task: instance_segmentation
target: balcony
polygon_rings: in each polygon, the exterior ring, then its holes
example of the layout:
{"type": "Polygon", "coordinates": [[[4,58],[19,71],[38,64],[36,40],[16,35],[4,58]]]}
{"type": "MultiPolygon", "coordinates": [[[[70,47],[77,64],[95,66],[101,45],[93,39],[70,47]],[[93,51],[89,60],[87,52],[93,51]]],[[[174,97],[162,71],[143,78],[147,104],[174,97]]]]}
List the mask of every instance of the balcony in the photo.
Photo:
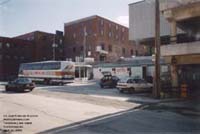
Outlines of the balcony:
{"type": "Polygon", "coordinates": [[[161,46],[161,55],[164,56],[170,56],[183,55],[187,55],[200,54],[200,41],[195,41],[197,42],[184,43],[169,45],[165,45],[161,46]]]}
{"type": "Polygon", "coordinates": [[[170,2],[166,1],[166,4],[162,3],[161,10],[164,16],[167,20],[171,21],[175,20],[176,22],[185,20],[190,18],[199,17],[200,15],[200,7],[199,9],[200,4],[200,0],[179,0],[179,3],[178,0],[175,0],[170,2]]]}
{"type": "Polygon", "coordinates": [[[175,8],[186,5],[194,3],[200,2],[200,0],[164,0],[166,1],[161,1],[160,4],[160,8],[161,10],[165,10],[175,8]]]}
{"type": "Polygon", "coordinates": [[[96,52],[99,52],[101,54],[106,54],[107,56],[108,52],[104,50],[103,50],[101,46],[97,46],[96,48],[96,52]]]}

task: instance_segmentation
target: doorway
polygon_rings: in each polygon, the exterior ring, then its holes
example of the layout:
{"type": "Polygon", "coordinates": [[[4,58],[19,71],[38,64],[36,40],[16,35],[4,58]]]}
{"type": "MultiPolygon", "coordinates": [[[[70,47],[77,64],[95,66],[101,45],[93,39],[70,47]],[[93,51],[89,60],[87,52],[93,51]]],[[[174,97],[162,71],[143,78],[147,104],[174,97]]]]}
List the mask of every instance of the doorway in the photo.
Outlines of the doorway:
{"type": "Polygon", "coordinates": [[[178,70],[179,84],[186,83],[188,86],[189,91],[193,94],[194,94],[198,93],[200,96],[200,65],[195,65],[191,64],[193,65],[182,65],[178,66],[178,70]]]}

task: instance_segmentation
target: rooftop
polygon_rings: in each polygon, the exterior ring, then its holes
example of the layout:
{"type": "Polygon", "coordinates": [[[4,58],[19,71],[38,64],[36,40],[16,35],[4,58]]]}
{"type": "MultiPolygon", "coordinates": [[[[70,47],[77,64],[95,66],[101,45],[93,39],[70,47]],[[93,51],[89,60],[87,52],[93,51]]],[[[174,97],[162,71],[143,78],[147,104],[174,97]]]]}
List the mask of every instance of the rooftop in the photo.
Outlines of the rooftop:
{"type": "MultiPolygon", "coordinates": [[[[94,67],[125,67],[140,66],[150,66],[154,65],[154,57],[152,56],[139,56],[141,57],[125,58],[120,60],[120,61],[113,63],[102,63],[94,65],[94,67]]],[[[162,65],[166,64],[163,57],[162,59],[161,57],[160,61],[160,65],[161,63],[162,65]]]]}
{"type": "Polygon", "coordinates": [[[164,1],[162,0],[160,8],[162,11],[165,10],[166,10],[182,7],[187,6],[192,4],[199,3],[200,1],[200,0],[170,0],[164,1]]]}
{"type": "Polygon", "coordinates": [[[131,5],[138,4],[142,2],[145,2],[145,0],[141,0],[141,1],[130,3],[129,6],[131,5]]]}
{"type": "Polygon", "coordinates": [[[34,31],[20,35],[13,37],[14,38],[22,37],[23,36],[36,33],[40,33],[53,35],[55,34],[51,33],[50,33],[42,31],[37,30],[35,31],[34,31]]]}
{"type": "Polygon", "coordinates": [[[109,21],[116,24],[117,25],[119,25],[123,27],[128,29],[128,27],[122,25],[110,20],[100,16],[96,15],[92,15],[92,16],[87,17],[76,20],[69,22],[65,23],[64,26],[69,26],[75,24],[76,24],[90,20],[97,18],[101,18],[105,20],[109,21]]]}

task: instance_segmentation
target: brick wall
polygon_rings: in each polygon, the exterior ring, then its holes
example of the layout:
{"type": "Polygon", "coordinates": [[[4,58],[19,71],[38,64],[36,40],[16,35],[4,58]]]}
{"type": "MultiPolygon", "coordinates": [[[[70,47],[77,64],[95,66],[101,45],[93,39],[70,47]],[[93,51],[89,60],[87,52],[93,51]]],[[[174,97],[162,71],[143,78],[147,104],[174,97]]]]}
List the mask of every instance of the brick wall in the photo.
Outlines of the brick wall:
{"type": "Polygon", "coordinates": [[[33,50],[33,42],[31,41],[27,41],[19,39],[16,39],[4,37],[0,37],[0,74],[0,80],[7,80],[17,77],[20,63],[23,63],[31,61],[34,53],[33,50]]]}
{"type": "Polygon", "coordinates": [[[102,17],[98,16],[92,16],[87,18],[86,18],[75,21],[68,23],[66,23],[64,28],[65,32],[65,54],[66,58],[71,58],[74,60],[76,56],[80,56],[83,55],[84,33],[84,27],[86,27],[87,34],[86,39],[86,53],[87,57],[93,57],[97,63],[101,60],[101,57],[104,57],[106,62],[112,62],[117,60],[121,57],[130,57],[135,54],[134,53],[134,45],[130,44],[129,45],[128,36],[128,28],[111,21],[102,17]],[[97,46],[101,46],[104,51],[108,52],[108,54],[100,54],[100,53],[96,51],[97,46]],[[91,54],[92,55],[88,55],[88,50],[91,54]]]}
{"type": "Polygon", "coordinates": [[[57,34],[48,33],[39,31],[33,31],[35,32],[28,33],[15,37],[16,38],[26,40],[32,40],[34,43],[34,57],[33,61],[37,61],[52,60],[53,58],[53,43],[54,43],[58,46],[55,49],[55,59],[58,60],[64,60],[64,44],[63,40],[64,40],[63,34],[58,34],[63,32],[57,32],[57,34]]]}

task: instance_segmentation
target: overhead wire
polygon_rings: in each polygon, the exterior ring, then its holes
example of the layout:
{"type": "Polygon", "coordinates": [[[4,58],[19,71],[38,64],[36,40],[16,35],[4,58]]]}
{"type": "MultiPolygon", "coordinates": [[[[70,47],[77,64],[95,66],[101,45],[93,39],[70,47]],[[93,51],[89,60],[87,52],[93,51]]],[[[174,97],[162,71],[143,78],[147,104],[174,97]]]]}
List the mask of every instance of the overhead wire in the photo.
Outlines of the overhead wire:
{"type": "Polygon", "coordinates": [[[12,0],[5,0],[1,2],[0,1],[0,5],[2,5],[6,4],[10,1],[12,0]]]}

